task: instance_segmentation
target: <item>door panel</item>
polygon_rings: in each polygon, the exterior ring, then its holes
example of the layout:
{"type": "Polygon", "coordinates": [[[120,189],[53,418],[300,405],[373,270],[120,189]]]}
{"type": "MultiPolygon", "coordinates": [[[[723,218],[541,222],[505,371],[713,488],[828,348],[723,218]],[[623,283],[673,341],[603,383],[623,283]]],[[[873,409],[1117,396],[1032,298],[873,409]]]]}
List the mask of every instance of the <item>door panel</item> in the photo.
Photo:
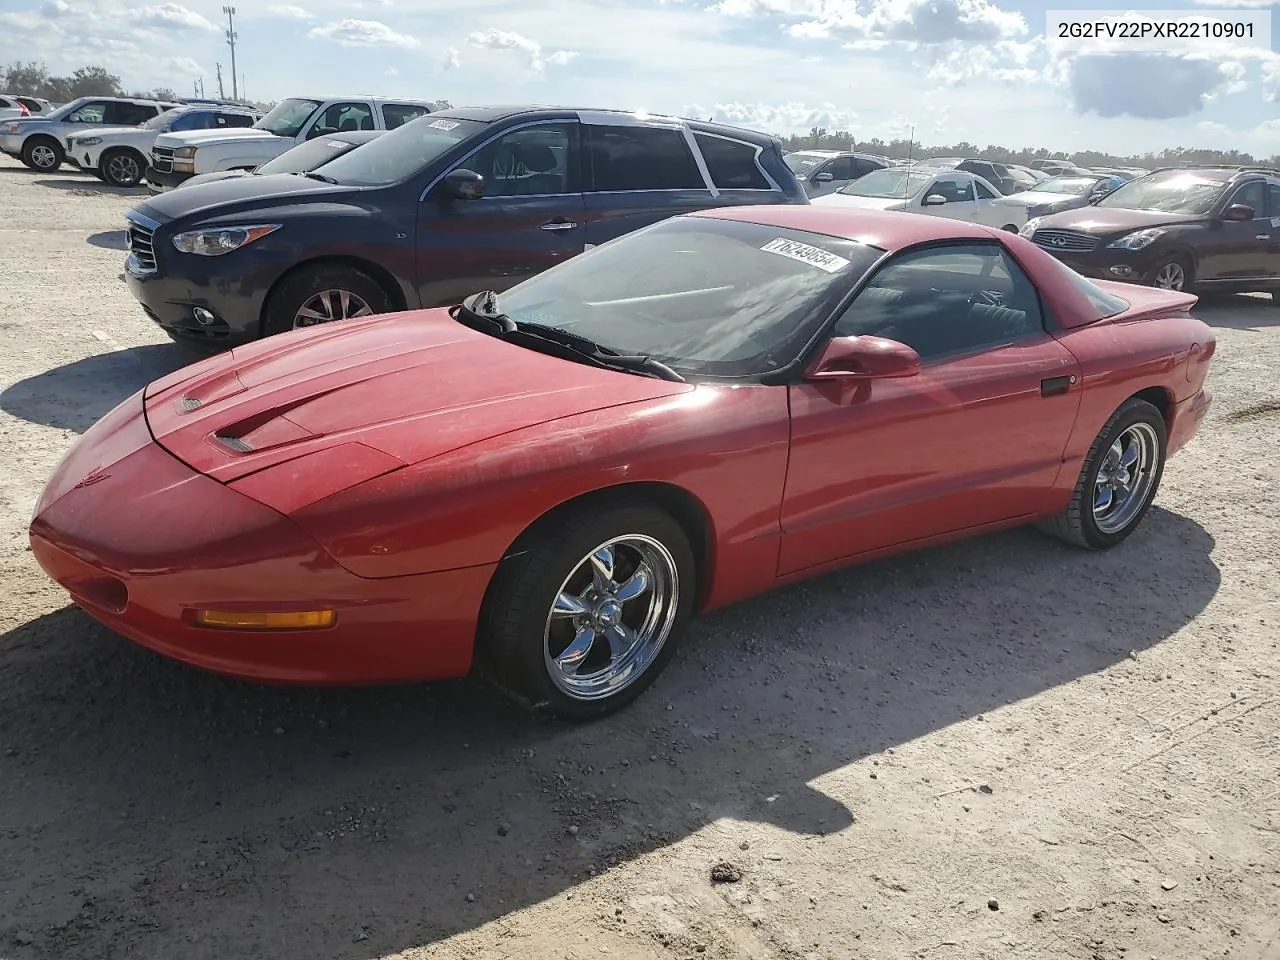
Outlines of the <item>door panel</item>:
{"type": "Polygon", "coordinates": [[[586,207],[580,188],[576,122],[521,126],[487,144],[455,165],[483,175],[486,182],[486,196],[475,200],[452,200],[430,197],[419,204],[416,251],[419,296],[424,306],[453,304],[480,290],[502,291],[583,251],[586,238],[586,207]]]}
{"type": "Polygon", "coordinates": [[[1226,280],[1267,276],[1272,269],[1268,252],[1269,246],[1280,231],[1272,227],[1270,219],[1267,215],[1265,186],[1261,180],[1241,185],[1227,203],[1244,203],[1253,207],[1257,215],[1255,220],[1244,222],[1212,220],[1198,236],[1198,280],[1226,280]]]}
{"type": "Polygon", "coordinates": [[[1080,401],[1078,386],[1056,396],[1041,396],[1041,380],[1078,374],[1079,364],[1063,346],[1048,335],[976,356],[931,364],[917,377],[849,386],[808,384],[791,387],[792,449],[782,513],[783,536],[779,575],[900,543],[1042,511],[1049,502],[1080,401]]]}

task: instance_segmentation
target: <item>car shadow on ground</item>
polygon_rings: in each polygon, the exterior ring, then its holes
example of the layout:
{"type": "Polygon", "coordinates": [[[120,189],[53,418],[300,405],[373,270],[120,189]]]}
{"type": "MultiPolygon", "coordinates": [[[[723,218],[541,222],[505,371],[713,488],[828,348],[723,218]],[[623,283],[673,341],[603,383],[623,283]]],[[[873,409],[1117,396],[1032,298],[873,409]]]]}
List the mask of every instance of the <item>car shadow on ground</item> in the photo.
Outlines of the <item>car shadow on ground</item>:
{"type": "Polygon", "coordinates": [[[86,241],[91,245],[106,249],[121,251],[125,251],[127,247],[126,232],[122,230],[114,230],[112,231],[104,231],[90,235],[86,241]]]}
{"type": "Polygon", "coordinates": [[[1199,293],[1200,300],[1193,309],[1193,314],[1210,326],[1243,330],[1256,330],[1280,325],[1280,301],[1265,295],[1199,293]]]}
{"type": "Polygon", "coordinates": [[[149,195],[145,185],[133,187],[117,187],[109,185],[92,176],[86,176],[81,179],[47,179],[35,181],[37,186],[83,195],[97,195],[106,194],[144,199],[149,195]]]}
{"type": "Polygon", "coordinates": [[[200,360],[202,355],[179,344],[167,343],[114,351],[95,355],[54,368],[17,382],[0,393],[0,409],[23,420],[53,427],[83,432],[120,402],[149,383],[181,367],[200,360]]]}
{"type": "MultiPolygon", "coordinates": [[[[1220,586],[1209,533],[1188,518],[1155,508],[1140,531],[1114,551],[1076,551],[1028,530],[1017,530],[861,566],[743,603],[696,622],[683,652],[650,692],[617,717],[579,728],[533,723],[477,682],[350,690],[270,688],[227,680],[162,660],[95,625],[72,607],[49,614],[0,635],[0,798],[0,942],[23,931],[12,957],[101,958],[126,945],[139,956],[365,960],[443,940],[574,888],[593,874],[679,840],[723,817],[745,822],[706,855],[756,869],[764,849],[738,847],[761,821],[807,836],[858,830],[859,801],[839,802],[810,783],[865,757],[877,756],[880,779],[895,775],[889,749],[1102,670],[1163,641],[1203,610],[1220,586]],[[1111,588],[1125,582],[1122,611],[1111,588]]],[[[967,783],[919,784],[943,803],[998,804],[1002,757],[967,783]]]]}

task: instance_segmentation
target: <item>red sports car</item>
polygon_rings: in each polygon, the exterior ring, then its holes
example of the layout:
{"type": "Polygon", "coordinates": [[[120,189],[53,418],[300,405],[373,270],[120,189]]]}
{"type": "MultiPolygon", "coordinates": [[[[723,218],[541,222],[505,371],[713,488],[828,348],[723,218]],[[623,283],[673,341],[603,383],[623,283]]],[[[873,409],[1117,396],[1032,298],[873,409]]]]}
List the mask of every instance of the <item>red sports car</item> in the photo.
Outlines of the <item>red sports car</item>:
{"type": "Polygon", "coordinates": [[[679,216],[599,247],[499,294],[480,292],[458,307],[393,314],[294,332],[202,361],[156,381],[103,417],[62,460],[39,501],[29,535],[37,561],[90,615],[155,651],[204,668],[262,681],[320,684],[443,679],[478,669],[530,705],[573,720],[602,715],[632,700],[666,667],[688,617],[844,564],[1028,522],[1082,547],[1109,548],[1132,534],[1155,496],[1167,457],[1193,437],[1212,399],[1205,382],[1216,339],[1190,312],[1194,295],[1086,280],[1020,236],[939,218],[807,206],[751,207],[679,216]]]}

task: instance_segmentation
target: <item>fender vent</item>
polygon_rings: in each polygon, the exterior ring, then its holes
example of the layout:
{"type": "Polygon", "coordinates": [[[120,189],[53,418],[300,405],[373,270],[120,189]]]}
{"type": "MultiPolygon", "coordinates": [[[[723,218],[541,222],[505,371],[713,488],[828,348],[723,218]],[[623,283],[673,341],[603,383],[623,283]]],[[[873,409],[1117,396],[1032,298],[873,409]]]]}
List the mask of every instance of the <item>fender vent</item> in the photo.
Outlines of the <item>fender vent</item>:
{"type": "Polygon", "coordinates": [[[215,439],[226,447],[236,452],[243,453],[252,452],[254,448],[251,444],[240,438],[223,436],[215,434],[215,439]]]}
{"type": "Polygon", "coordinates": [[[194,397],[182,397],[180,403],[183,411],[189,411],[197,409],[201,404],[201,400],[194,397]]]}

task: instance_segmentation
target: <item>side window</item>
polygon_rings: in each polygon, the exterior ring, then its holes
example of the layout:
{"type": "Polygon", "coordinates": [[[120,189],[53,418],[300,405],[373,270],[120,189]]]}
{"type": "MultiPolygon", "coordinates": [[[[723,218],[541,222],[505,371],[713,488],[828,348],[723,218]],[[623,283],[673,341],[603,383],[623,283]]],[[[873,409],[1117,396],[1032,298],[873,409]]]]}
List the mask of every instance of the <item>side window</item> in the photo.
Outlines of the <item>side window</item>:
{"type": "Polygon", "coordinates": [[[857,178],[878,169],[883,169],[883,165],[874,161],[863,158],[856,158],[854,162],[854,177],[857,178]]]}
{"type": "Polygon", "coordinates": [[[575,123],[549,123],[532,125],[514,130],[487,144],[459,165],[485,177],[485,197],[497,197],[553,195],[579,192],[575,145],[575,123]]]}
{"type": "Polygon", "coordinates": [[[588,139],[588,150],[594,177],[594,190],[598,192],[654,190],[706,189],[706,184],[690,150],[682,130],[663,127],[590,125],[585,128],[588,139]]]}
{"type": "Polygon", "coordinates": [[[700,134],[696,134],[695,139],[705,161],[713,183],[718,189],[754,189],[767,190],[772,188],[756,162],[757,147],[748,143],[700,134]]]}
{"type": "Polygon", "coordinates": [[[926,195],[936,194],[945,197],[949,203],[973,201],[973,194],[972,181],[953,177],[939,177],[926,193],[926,195]]]}
{"type": "Polygon", "coordinates": [[[171,129],[176,132],[192,130],[209,129],[213,126],[213,119],[215,115],[209,111],[195,111],[184,115],[174,120],[171,129]]]}
{"type": "Polygon", "coordinates": [[[998,244],[968,243],[933,247],[901,254],[882,267],[849,306],[834,328],[835,336],[875,335],[908,344],[926,361],[997,347],[1043,333],[1043,320],[1038,293],[1028,277],[998,244]]]}
{"type": "Polygon", "coordinates": [[[839,181],[851,180],[855,178],[855,158],[847,156],[842,156],[834,159],[829,168],[834,180],[839,181]]]}
{"type": "Polygon", "coordinates": [[[343,102],[333,104],[326,108],[307,134],[306,139],[312,139],[318,136],[341,132],[374,129],[374,122],[371,108],[369,103],[343,102]]]}
{"type": "Polygon", "coordinates": [[[219,128],[230,127],[251,127],[255,121],[251,115],[245,114],[217,114],[216,126],[219,128]]]}
{"type": "Polygon", "coordinates": [[[1273,218],[1280,217],[1280,183],[1270,182],[1267,185],[1267,192],[1269,207],[1267,211],[1267,215],[1273,218]]]}
{"type": "Polygon", "coordinates": [[[432,112],[429,107],[418,105],[389,103],[382,106],[382,113],[386,129],[391,130],[409,121],[432,112]]]}
{"type": "Polygon", "coordinates": [[[997,199],[996,194],[983,183],[975,180],[973,183],[974,188],[976,191],[978,199],[997,199]]]}
{"type": "Polygon", "coordinates": [[[104,122],[107,104],[100,102],[88,102],[67,117],[68,122],[77,123],[100,123],[104,122]]]}
{"type": "Polygon", "coordinates": [[[104,118],[105,122],[114,125],[131,126],[143,123],[157,115],[158,109],[154,106],[141,104],[123,103],[105,103],[104,118]]]}
{"type": "Polygon", "coordinates": [[[1244,204],[1252,207],[1255,212],[1255,218],[1259,219],[1266,216],[1266,189],[1263,182],[1259,180],[1246,183],[1238,189],[1230,200],[1228,205],[1235,204],[1244,204]]]}

